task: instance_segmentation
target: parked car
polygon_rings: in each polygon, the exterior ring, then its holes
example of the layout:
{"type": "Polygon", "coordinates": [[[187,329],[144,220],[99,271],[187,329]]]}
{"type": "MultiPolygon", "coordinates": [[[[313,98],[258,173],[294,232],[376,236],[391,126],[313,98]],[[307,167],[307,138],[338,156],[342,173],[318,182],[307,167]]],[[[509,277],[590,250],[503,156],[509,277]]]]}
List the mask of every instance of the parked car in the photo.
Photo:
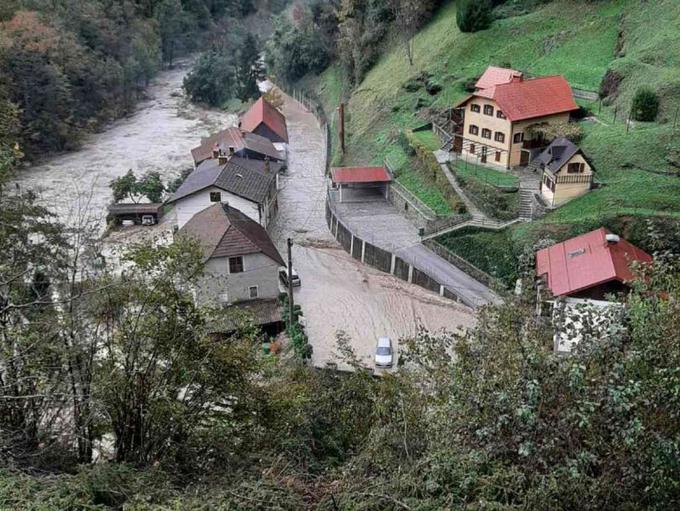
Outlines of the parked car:
{"type": "MultiPolygon", "coordinates": [[[[279,276],[281,281],[286,288],[287,288],[289,279],[288,273],[288,269],[285,267],[281,267],[279,270],[279,276]]],[[[301,283],[299,276],[293,267],[292,272],[292,277],[291,279],[293,287],[300,287],[301,283]]]]}
{"type": "Polygon", "coordinates": [[[375,358],[375,363],[376,367],[380,367],[387,368],[392,367],[393,363],[393,352],[391,340],[389,337],[380,337],[378,340],[376,349],[375,358]]]}

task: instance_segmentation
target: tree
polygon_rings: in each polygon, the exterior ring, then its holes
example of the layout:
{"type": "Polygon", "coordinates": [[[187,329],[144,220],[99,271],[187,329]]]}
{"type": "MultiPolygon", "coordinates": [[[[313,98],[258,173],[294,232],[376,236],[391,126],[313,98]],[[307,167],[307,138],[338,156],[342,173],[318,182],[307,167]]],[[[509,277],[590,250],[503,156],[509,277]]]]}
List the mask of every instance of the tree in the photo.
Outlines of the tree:
{"type": "Polygon", "coordinates": [[[110,186],[112,190],[114,201],[119,202],[124,199],[128,199],[133,202],[138,203],[142,197],[146,197],[152,203],[160,202],[166,189],[162,181],[159,173],[155,171],[146,172],[139,180],[130,168],[126,174],[111,181],[110,186]]]}
{"type": "Polygon", "coordinates": [[[183,9],[182,3],[178,0],[163,0],[156,6],[155,13],[155,17],[158,22],[161,41],[162,52],[164,60],[172,66],[176,51],[178,41],[185,29],[185,24],[186,14],[183,9]]]}
{"type": "Polygon", "coordinates": [[[633,99],[631,110],[632,116],[634,120],[645,122],[653,122],[657,117],[659,109],[659,100],[655,91],[648,87],[642,87],[637,90],[633,99]]]}
{"type": "Polygon", "coordinates": [[[238,87],[237,72],[234,63],[233,56],[218,50],[213,50],[202,55],[197,62],[192,70],[184,79],[184,89],[192,101],[217,106],[232,98],[237,96],[238,87]]]}
{"type": "Polygon", "coordinates": [[[403,41],[409,65],[413,66],[413,54],[412,39],[416,32],[431,15],[435,3],[431,1],[411,0],[390,0],[390,8],[392,10],[399,36],[403,41]]]}
{"type": "Polygon", "coordinates": [[[258,39],[250,33],[248,33],[241,46],[238,56],[237,73],[238,89],[238,96],[242,101],[246,101],[256,97],[260,94],[257,82],[263,73],[260,61],[260,52],[258,39]]]}
{"type": "Polygon", "coordinates": [[[489,27],[492,21],[491,11],[492,7],[490,0],[462,0],[458,3],[457,10],[456,21],[459,28],[462,32],[474,32],[483,30],[489,27]]]}

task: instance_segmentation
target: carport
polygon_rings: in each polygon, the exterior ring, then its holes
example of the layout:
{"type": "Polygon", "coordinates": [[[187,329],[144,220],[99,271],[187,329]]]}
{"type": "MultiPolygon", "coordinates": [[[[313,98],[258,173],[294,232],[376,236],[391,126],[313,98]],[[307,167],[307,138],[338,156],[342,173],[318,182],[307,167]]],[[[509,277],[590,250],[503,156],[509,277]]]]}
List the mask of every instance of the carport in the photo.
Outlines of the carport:
{"type": "Polygon", "coordinates": [[[373,200],[378,198],[383,199],[387,199],[389,195],[389,188],[392,177],[388,170],[383,166],[377,167],[335,167],[331,169],[331,176],[333,188],[338,190],[338,202],[347,202],[373,200]]]}

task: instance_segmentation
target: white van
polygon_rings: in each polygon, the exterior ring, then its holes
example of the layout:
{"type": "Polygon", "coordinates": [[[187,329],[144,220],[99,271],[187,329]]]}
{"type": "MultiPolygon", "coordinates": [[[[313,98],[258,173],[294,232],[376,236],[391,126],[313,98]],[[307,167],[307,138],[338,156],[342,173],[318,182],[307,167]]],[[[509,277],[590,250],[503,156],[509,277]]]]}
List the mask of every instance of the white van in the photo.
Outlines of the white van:
{"type": "MultiPolygon", "coordinates": [[[[287,267],[279,267],[279,277],[284,286],[288,288],[288,283],[289,279],[287,267]]],[[[293,287],[297,287],[301,286],[301,282],[299,277],[297,273],[293,267],[292,272],[292,276],[291,281],[293,287]]]]}

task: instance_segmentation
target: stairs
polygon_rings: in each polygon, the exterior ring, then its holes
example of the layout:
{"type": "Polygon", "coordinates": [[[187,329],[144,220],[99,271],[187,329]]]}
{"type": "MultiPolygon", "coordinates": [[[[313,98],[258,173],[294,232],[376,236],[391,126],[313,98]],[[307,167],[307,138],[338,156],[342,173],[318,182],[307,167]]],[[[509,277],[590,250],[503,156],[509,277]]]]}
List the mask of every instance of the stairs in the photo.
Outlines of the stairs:
{"type": "Polygon", "coordinates": [[[520,188],[519,193],[519,216],[522,221],[532,221],[534,214],[534,206],[533,208],[534,199],[533,195],[534,193],[534,189],[524,188],[520,188]]]}

